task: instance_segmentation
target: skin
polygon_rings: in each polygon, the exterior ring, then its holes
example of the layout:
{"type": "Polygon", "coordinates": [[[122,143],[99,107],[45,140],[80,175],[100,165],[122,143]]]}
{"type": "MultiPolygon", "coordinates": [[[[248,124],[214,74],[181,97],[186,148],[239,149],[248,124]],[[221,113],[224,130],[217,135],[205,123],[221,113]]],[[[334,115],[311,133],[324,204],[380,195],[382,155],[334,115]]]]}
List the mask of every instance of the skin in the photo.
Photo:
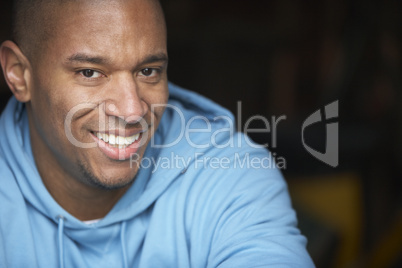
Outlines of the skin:
{"type": "Polygon", "coordinates": [[[8,41],[4,42],[0,49],[1,64],[8,84],[16,98],[20,101],[26,103],[29,121],[32,149],[36,164],[44,184],[55,200],[71,214],[81,220],[90,220],[104,217],[127,190],[134,180],[138,171],[136,165],[130,166],[130,159],[113,159],[103,152],[93,137],[94,132],[116,131],[123,135],[144,131],[137,153],[141,158],[158,125],[164,111],[162,107],[151,109],[152,104],[163,104],[167,102],[168,95],[166,70],[167,64],[166,31],[162,11],[156,1],[140,0],[129,1],[119,0],[117,1],[66,1],[53,10],[52,18],[53,32],[41,47],[46,49],[30,60],[15,43],[8,41]],[[90,148],[82,148],[71,143],[66,134],[64,123],[72,109],[83,103],[87,105],[72,115],[70,127],[71,133],[78,142],[85,144],[96,144],[90,148]],[[98,122],[105,122],[104,126],[98,122]]]}

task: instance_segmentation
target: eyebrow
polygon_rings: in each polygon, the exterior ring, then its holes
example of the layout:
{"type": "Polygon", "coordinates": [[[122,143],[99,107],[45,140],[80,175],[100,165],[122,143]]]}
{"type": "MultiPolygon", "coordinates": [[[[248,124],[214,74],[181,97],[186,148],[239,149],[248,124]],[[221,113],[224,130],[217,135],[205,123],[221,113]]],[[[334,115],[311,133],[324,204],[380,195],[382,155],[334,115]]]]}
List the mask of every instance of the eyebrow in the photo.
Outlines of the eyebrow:
{"type": "Polygon", "coordinates": [[[84,63],[101,64],[106,63],[109,61],[102,57],[92,56],[90,56],[86,54],[80,53],[78,53],[71,56],[66,61],[71,63],[74,62],[84,63]]]}
{"type": "Polygon", "coordinates": [[[168,56],[164,53],[158,53],[160,54],[152,55],[151,55],[147,57],[140,63],[141,65],[146,64],[148,64],[156,62],[168,62],[168,56]]]}
{"type": "MultiPolygon", "coordinates": [[[[101,64],[105,64],[109,63],[109,60],[105,58],[96,56],[92,56],[82,53],[78,53],[71,56],[67,59],[67,62],[71,63],[75,62],[84,63],[101,64]]],[[[147,56],[144,60],[140,62],[140,65],[148,64],[156,62],[168,62],[168,56],[164,53],[158,53],[158,54],[147,56]]]]}

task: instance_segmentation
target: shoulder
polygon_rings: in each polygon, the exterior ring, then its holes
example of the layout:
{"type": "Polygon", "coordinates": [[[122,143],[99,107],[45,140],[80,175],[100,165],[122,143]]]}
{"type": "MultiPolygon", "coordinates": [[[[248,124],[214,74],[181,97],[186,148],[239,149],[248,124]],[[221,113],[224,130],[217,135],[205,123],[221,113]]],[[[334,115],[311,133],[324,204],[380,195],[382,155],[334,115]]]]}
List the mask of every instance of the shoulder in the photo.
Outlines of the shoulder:
{"type": "Polygon", "coordinates": [[[167,114],[162,129],[163,139],[159,157],[167,160],[168,166],[158,165],[158,168],[166,167],[166,172],[160,172],[162,178],[175,167],[180,167],[181,172],[161,197],[158,204],[165,211],[169,211],[184,224],[188,239],[197,243],[191,245],[195,252],[201,252],[209,246],[208,257],[212,268],[220,264],[224,267],[244,267],[251,264],[248,260],[252,259],[255,266],[267,267],[276,263],[288,264],[292,267],[311,267],[311,263],[305,248],[306,241],[297,228],[296,214],[292,208],[286,183],[280,171],[280,163],[264,148],[254,143],[245,135],[236,131],[233,115],[222,107],[199,95],[178,88],[171,90],[170,104],[174,105],[173,112],[167,114]],[[175,210],[169,209],[166,204],[174,204],[175,210]]]}
{"type": "Polygon", "coordinates": [[[274,156],[261,146],[256,144],[248,137],[242,133],[237,132],[234,117],[229,111],[208,99],[196,93],[181,88],[169,83],[170,97],[169,104],[173,106],[173,110],[162,123],[162,130],[158,134],[162,139],[159,144],[161,149],[159,156],[169,162],[169,168],[179,166],[185,171],[179,177],[176,183],[181,185],[180,189],[183,195],[203,197],[206,203],[208,198],[214,198],[214,203],[229,202],[230,198],[224,198],[226,193],[234,199],[239,195],[250,196],[250,198],[258,198],[262,196],[275,195],[280,192],[279,198],[288,207],[289,201],[286,184],[282,176],[274,156]],[[211,196],[211,192],[219,193],[211,196]]]}

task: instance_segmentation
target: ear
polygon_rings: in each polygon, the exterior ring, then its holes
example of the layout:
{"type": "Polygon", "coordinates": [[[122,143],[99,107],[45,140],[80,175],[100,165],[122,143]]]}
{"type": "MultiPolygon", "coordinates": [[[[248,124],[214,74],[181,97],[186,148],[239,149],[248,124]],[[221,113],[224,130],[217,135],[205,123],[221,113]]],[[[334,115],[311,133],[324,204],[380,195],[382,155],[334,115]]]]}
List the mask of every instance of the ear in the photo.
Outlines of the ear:
{"type": "Polygon", "coordinates": [[[14,42],[10,41],[6,41],[1,44],[0,50],[0,61],[3,71],[5,79],[9,87],[14,95],[18,101],[22,102],[26,102],[30,101],[31,96],[30,92],[29,81],[31,74],[31,70],[29,61],[19,48],[14,42]]]}

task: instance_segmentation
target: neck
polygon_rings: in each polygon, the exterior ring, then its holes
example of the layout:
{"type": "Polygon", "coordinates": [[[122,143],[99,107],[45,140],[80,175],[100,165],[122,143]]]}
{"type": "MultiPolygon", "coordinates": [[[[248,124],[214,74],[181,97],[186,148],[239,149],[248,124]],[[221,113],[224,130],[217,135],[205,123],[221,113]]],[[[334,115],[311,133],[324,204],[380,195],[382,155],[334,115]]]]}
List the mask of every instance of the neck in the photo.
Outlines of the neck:
{"type": "Polygon", "coordinates": [[[107,214],[124,194],[127,190],[129,186],[114,190],[105,190],[96,188],[85,184],[75,179],[66,179],[66,177],[60,176],[51,176],[51,181],[49,178],[48,173],[40,172],[44,184],[49,192],[58,204],[59,204],[72,215],[82,221],[104,218],[107,214]]]}

